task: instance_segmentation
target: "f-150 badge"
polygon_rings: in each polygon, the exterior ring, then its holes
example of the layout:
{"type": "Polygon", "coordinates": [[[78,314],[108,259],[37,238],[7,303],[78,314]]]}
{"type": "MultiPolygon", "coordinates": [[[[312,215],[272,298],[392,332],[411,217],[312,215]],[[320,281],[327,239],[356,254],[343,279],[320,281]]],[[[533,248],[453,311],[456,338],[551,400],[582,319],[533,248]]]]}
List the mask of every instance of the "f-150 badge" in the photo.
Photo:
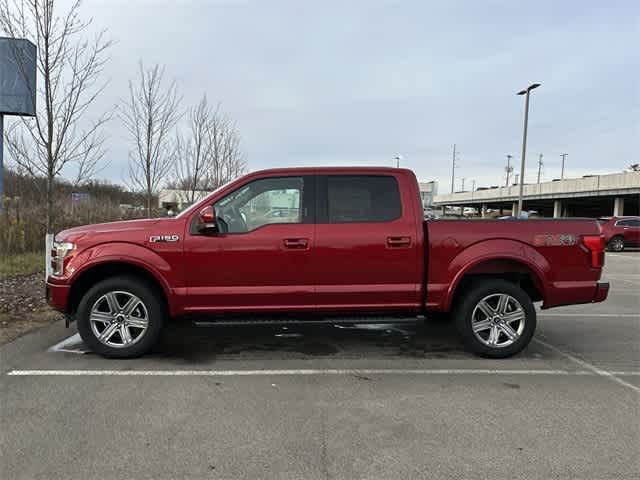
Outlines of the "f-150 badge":
{"type": "Polygon", "coordinates": [[[178,236],[180,235],[155,235],[149,237],[149,241],[152,243],[163,243],[178,242],[180,237],[178,236]]]}

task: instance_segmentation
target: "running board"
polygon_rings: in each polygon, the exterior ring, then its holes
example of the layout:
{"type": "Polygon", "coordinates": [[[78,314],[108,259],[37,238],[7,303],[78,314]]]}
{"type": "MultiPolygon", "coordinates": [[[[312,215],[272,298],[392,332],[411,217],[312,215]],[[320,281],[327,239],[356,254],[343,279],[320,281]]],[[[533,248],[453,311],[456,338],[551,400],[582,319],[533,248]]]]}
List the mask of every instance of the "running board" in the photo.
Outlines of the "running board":
{"type": "Polygon", "coordinates": [[[214,320],[193,320],[192,325],[200,327],[228,326],[249,325],[285,325],[298,324],[311,325],[344,324],[382,324],[413,323],[425,317],[422,316],[337,316],[333,317],[271,317],[248,317],[222,318],[214,320]]]}

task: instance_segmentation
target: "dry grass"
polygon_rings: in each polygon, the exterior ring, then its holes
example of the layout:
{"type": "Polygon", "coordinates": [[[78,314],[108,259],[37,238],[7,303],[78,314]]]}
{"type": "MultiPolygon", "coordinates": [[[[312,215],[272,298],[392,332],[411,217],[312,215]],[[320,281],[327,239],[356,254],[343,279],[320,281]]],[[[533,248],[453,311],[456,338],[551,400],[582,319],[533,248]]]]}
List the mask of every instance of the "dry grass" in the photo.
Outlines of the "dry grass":
{"type": "Polygon", "coordinates": [[[17,254],[0,257],[0,279],[10,278],[16,276],[27,275],[42,271],[44,271],[44,252],[37,252],[33,253],[17,254]]]}

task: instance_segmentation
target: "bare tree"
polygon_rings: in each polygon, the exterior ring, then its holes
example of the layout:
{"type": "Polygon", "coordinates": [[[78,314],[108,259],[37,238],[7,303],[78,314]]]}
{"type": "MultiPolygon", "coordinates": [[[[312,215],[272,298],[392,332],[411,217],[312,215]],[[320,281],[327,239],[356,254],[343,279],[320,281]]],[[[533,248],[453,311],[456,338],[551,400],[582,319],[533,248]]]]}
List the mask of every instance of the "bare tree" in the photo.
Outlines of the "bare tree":
{"type": "Polygon", "coordinates": [[[197,191],[207,188],[206,181],[213,158],[213,153],[209,133],[210,125],[217,113],[217,108],[214,112],[208,102],[205,94],[196,107],[189,109],[187,131],[185,135],[177,134],[175,142],[174,155],[176,182],[180,189],[187,191],[189,203],[194,203],[197,191]]]}
{"type": "MultiPolygon", "coordinates": [[[[66,11],[60,12],[56,7],[56,0],[0,0],[0,30],[10,37],[22,37],[30,39],[38,46],[37,66],[39,87],[37,92],[29,92],[38,99],[38,110],[35,118],[24,118],[10,125],[5,134],[8,152],[15,163],[33,176],[42,176],[46,178],[46,233],[52,232],[54,216],[53,204],[55,179],[67,165],[76,164],[77,170],[75,182],[80,183],[92,176],[104,155],[102,126],[110,119],[111,113],[103,114],[93,121],[85,119],[87,111],[107,85],[99,79],[107,58],[106,53],[113,43],[105,38],[105,31],[101,31],[92,39],[87,39],[85,33],[92,20],[82,20],[80,16],[80,0],[76,0],[66,11]]],[[[25,63],[16,49],[16,62],[19,66],[25,63]]]]}
{"type": "Polygon", "coordinates": [[[246,170],[246,163],[244,154],[241,148],[241,139],[236,125],[227,116],[223,114],[217,109],[209,125],[209,129],[208,133],[212,158],[210,167],[207,176],[206,183],[209,189],[214,189],[243,174],[246,170]]]}
{"type": "Polygon", "coordinates": [[[129,179],[133,187],[144,192],[146,197],[147,216],[152,217],[152,202],[159,188],[166,179],[171,169],[173,157],[170,134],[180,117],[179,106],[181,99],[178,95],[175,81],[170,83],[166,88],[163,84],[164,69],[157,65],[146,70],[140,61],[137,83],[129,82],[129,97],[123,102],[120,115],[130,135],[134,148],[129,154],[129,179]]]}
{"type": "Polygon", "coordinates": [[[223,112],[219,103],[214,109],[209,105],[204,95],[198,105],[189,111],[187,130],[185,135],[177,134],[173,150],[175,169],[175,180],[170,184],[187,192],[188,202],[194,203],[197,190],[212,190],[225,183],[243,174],[246,169],[246,163],[241,147],[240,136],[236,127],[223,112]]]}

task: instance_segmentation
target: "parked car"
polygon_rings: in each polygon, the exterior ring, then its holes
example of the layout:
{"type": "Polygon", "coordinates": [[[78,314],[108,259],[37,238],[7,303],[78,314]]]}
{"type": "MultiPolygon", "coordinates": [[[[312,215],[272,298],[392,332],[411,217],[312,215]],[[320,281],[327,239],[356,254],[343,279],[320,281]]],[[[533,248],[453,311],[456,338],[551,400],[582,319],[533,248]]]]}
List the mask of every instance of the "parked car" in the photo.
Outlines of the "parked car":
{"type": "Polygon", "coordinates": [[[295,313],[299,321],[330,319],[335,322],[413,318],[450,311],[466,348],[482,356],[497,358],[518,354],[530,341],[536,328],[535,301],[544,309],[562,305],[601,302],[608,296],[609,283],[600,281],[604,260],[604,245],[598,222],[585,219],[531,220],[424,220],[417,179],[410,170],[386,168],[292,168],[254,172],[232,182],[174,217],[109,223],[74,228],[58,233],[52,253],[52,274],[47,281],[47,301],[77,323],[81,337],[92,350],[109,357],[136,357],[150,350],[167,320],[211,315],[208,323],[224,322],[226,313],[265,321],[282,320],[283,314],[295,313]],[[278,217],[263,214],[271,210],[270,199],[285,194],[296,200],[301,215],[295,223],[281,223],[278,217]]]}
{"type": "Polygon", "coordinates": [[[609,251],[619,252],[628,247],[640,247],[640,217],[634,216],[626,216],[624,217],[602,217],[598,219],[600,223],[607,247],[609,251]]]}

